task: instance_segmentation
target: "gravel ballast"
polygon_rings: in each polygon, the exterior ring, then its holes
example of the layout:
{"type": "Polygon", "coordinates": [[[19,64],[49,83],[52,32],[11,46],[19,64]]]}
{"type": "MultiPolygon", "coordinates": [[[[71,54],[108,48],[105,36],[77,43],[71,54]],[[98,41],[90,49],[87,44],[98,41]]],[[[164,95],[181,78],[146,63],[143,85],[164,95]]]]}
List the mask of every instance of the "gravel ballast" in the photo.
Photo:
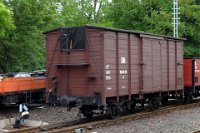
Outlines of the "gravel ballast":
{"type": "MultiPolygon", "coordinates": [[[[41,107],[33,107],[29,108],[30,118],[28,119],[42,121],[50,123],[55,123],[65,121],[73,120],[77,118],[78,109],[77,108],[73,108],[70,112],[66,110],[68,109],[64,107],[57,107],[43,106],[41,107]]],[[[0,112],[0,120],[3,119],[14,117],[15,118],[19,118],[20,116],[20,115],[19,111],[17,107],[9,107],[11,108],[6,108],[2,109],[1,107],[0,112]]]]}
{"type": "Polygon", "coordinates": [[[93,130],[93,132],[102,133],[190,133],[197,130],[200,130],[200,107],[196,107],[198,108],[189,109],[187,110],[177,111],[170,113],[157,116],[154,116],[149,118],[145,118],[126,123],[123,124],[110,126],[93,130]]]}
{"type": "MultiPolygon", "coordinates": [[[[148,118],[145,118],[122,124],[105,127],[92,130],[92,132],[103,133],[190,133],[193,131],[200,130],[200,107],[196,107],[196,108],[185,110],[172,112],[172,113],[165,114],[148,118]]],[[[39,107],[33,107],[29,109],[30,114],[30,118],[31,120],[35,120],[42,121],[50,123],[54,123],[76,119],[77,113],[78,113],[78,109],[74,108],[69,112],[68,113],[67,108],[61,107],[50,107],[46,106],[48,107],[37,108],[39,107]]],[[[16,117],[15,118],[20,116],[20,114],[17,107],[15,108],[0,109],[0,120],[7,118],[14,117],[16,117]]]]}

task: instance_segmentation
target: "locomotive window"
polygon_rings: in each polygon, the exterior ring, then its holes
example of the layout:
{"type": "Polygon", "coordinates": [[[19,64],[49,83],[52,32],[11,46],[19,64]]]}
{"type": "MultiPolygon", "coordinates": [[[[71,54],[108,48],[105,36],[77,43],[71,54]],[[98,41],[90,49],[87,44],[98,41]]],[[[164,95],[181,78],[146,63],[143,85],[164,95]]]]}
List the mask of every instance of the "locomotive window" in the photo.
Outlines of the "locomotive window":
{"type": "Polygon", "coordinates": [[[85,47],[85,29],[84,27],[81,27],[77,28],[62,28],[61,31],[61,37],[60,39],[61,49],[64,50],[81,49],[84,49],[85,47]]]}
{"type": "Polygon", "coordinates": [[[195,83],[198,83],[198,77],[195,77],[195,83]]]}

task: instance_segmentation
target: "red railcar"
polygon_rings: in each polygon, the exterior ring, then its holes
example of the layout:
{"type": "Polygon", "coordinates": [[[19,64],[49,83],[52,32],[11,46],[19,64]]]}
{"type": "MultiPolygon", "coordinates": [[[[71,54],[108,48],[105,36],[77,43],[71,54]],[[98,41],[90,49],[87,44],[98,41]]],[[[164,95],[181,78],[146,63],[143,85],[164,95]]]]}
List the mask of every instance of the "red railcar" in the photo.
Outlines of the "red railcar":
{"type": "Polygon", "coordinates": [[[199,96],[200,94],[200,59],[192,58],[185,58],[184,61],[184,79],[185,93],[186,95],[190,95],[193,94],[195,96],[199,96]]]}
{"type": "Polygon", "coordinates": [[[92,111],[98,107],[104,108],[107,105],[111,105],[112,111],[117,105],[112,103],[118,103],[127,104],[127,108],[135,106],[135,101],[142,101],[142,103],[146,101],[151,102],[151,105],[157,106],[156,99],[160,99],[171,96],[177,97],[183,95],[184,84],[183,81],[183,47],[184,39],[151,34],[147,33],[124,30],[99,27],[86,25],[82,27],[64,28],[60,28],[49,31],[46,32],[46,65],[48,85],[48,89],[51,89],[58,98],[60,98],[60,102],[68,106],[76,101],[81,101],[82,110],[85,115],[90,116],[92,111]]]}

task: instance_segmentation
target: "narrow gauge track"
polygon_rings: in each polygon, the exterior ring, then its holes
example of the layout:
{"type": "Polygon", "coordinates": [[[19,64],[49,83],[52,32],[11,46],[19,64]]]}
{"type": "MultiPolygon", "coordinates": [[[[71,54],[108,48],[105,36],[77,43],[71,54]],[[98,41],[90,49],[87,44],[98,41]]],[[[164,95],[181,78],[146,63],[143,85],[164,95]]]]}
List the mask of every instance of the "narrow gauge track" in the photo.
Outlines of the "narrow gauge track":
{"type": "Polygon", "coordinates": [[[194,133],[200,133],[200,130],[196,131],[192,132],[194,133]]]}
{"type": "MultiPolygon", "coordinates": [[[[11,118],[15,117],[19,115],[19,105],[12,105],[8,106],[0,105],[0,119],[11,118]]],[[[44,106],[46,105],[44,104],[31,104],[27,107],[31,110],[32,110],[32,111],[37,109],[37,107],[44,106]]]]}
{"type": "Polygon", "coordinates": [[[89,130],[97,128],[102,127],[119,124],[127,122],[129,122],[143,118],[146,118],[158,115],[169,113],[176,111],[194,108],[200,106],[200,100],[198,100],[195,102],[190,104],[180,105],[181,104],[174,106],[176,105],[171,105],[163,107],[162,107],[159,109],[149,112],[140,112],[133,114],[120,117],[116,117],[118,118],[112,120],[104,119],[100,118],[100,117],[96,119],[96,118],[88,120],[89,119],[82,119],[78,121],[79,120],[65,122],[47,125],[47,126],[34,127],[15,130],[6,133],[36,133],[34,132],[41,133],[74,133],[76,129],[81,129],[89,130]]]}
{"type": "Polygon", "coordinates": [[[16,116],[12,113],[15,112],[19,112],[18,106],[8,106],[0,105],[0,119],[11,118],[16,116]]]}

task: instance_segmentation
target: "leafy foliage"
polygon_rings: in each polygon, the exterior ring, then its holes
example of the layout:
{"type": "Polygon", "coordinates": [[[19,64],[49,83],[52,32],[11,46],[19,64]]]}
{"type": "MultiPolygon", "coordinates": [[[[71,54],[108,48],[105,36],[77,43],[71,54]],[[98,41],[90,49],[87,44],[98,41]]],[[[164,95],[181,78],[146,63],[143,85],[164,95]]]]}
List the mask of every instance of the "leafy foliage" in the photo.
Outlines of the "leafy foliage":
{"type": "Polygon", "coordinates": [[[106,26],[106,23],[104,22],[106,15],[105,17],[108,8],[109,2],[106,0],[67,0],[61,2],[62,8],[61,13],[61,17],[63,21],[62,24],[64,24],[66,26],[78,26],[86,24],[92,24],[101,25],[103,22],[106,26]]]}
{"type": "Polygon", "coordinates": [[[183,37],[187,38],[187,41],[185,47],[185,56],[188,57],[200,57],[200,21],[200,4],[199,4],[194,0],[190,0],[184,1],[186,0],[180,0],[180,4],[181,6],[180,10],[181,14],[180,35],[183,37]]]}
{"type": "Polygon", "coordinates": [[[0,37],[4,37],[7,31],[12,30],[15,28],[14,23],[12,17],[13,14],[12,13],[1,1],[0,4],[0,37]]]}
{"type": "MultiPolygon", "coordinates": [[[[11,47],[11,45],[9,41],[9,37],[10,38],[8,34],[6,33],[8,33],[15,29],[13,18],[13,13],[1,0],[0,3],[0,69],[1,67],[0,71],[5,71],[9,69],[7,69],[5,64],[7,64],[9,59],[8,58],[7,53],[8,55],[9,47],[11,47]]],[[[12,62],[11,59],[10,62],[12,62]]]]}
{"type": "Polygon", "coordinates": [[[40,1],[36,0],[9,0],[6,4],[12,9],[13,13],[13,18],[16,28],[14,31],[8,32],[4,42],[5,46],[1,48],[1,51],[7,51],[2,54],[1,53],[2,58],[1,63],[2,68],[5,68],[0,71],[29,71],[33,69],[44,69],[45,63],[45,46],[44,39],[42,33],[43,32],[48,29],[57,27],[58,22],[56,8],[57,8],[56,4],[48,0],[44,0],[40,1]]]}
{"type": "MultiPolygon", "coordinates": [[[[173,32],[172,34],[173,28],[171,23],[172,21],[172,13],[173,1],[159,0],[134,0],[136,1],[128,0],[113,0],[112,4],[113,23],[114,27],[135,30],[144,31],[159,34],[165,35],[172,36],[173,32]]],[[[185,47],[185,57],[200,57],[200,49],[199,51],[200,43],[200,31],[199,33],[200,25],[200,5],[198,0],[179,0],[180,10],[180,17],[179,36],[187,39],[185,47]]]]}

